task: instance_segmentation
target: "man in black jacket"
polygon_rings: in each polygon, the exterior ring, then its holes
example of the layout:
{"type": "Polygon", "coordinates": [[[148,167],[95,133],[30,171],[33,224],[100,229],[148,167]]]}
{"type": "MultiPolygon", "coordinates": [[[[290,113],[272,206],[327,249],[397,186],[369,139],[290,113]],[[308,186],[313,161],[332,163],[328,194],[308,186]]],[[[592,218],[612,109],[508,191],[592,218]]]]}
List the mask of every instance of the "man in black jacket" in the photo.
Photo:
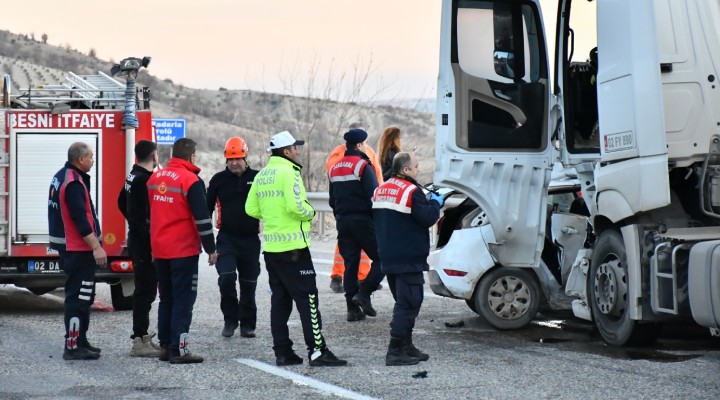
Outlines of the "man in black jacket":
{"type": "Polygon", "coordinates": [[[231,337],[239,325],[241,336],[249,338],[255,337],[257,309],[255,299],[257,280],[260,273],[259,255],[260,257],[259,221],[247,215],[245,211],[245,203],[253,181],[258,171],[249,167],[247,161],[248,149],[244,140],[239,137],[230,137],[225,146],[226,169],[214,175],[210,180],[207,195],[207,204],[210,215],[217,208],[217,226],[219,230],[217,238],[217,250],[219,254],[216,268],[219,275],[218,282],[221,298],[220,308],[224,316],[224,325],[222,336],[231,337]],[[240,292],[239,300],[236,285],[238,279],[240,292]]]}
{"type": "Polygon", "coordinates": [[[148,197],[147,182],[158,162],[157,146],[154,142],[146,140],[140,140],[136,145],[134,150],[137,163],[133,165],[131,172],[127,176],[124,185],[119,194],[118,201],[118,207],[128,222],[129,227],[128,238],[128,251],[133,263],[135,287],[133,301],[133,327],[131,356],[140,357],[159,357],[161,348],[151,340],[156,333],[149,333],[149,315],[152,304],[156,298],[158,285],[155,266],[152,259],[150,242],[148,197]]]}
{"type": "Polygon", "coordinates": [[[416,348],[412,341],[412,332],[423,301],[423,272],[428,270],[427,259],[430,247],[428,229],[439,219],[439,211],[445,201],[441,196],[431,192],[428,199],[416,181],[418,170],[418,163],[414,153],[401,152],[396,155],[393,162],[393,176],[376,190],[373,199],[373,209],[383,273],[387,274],[388,283],[395,302],[391,327],[391,338],[386,358],[386,366],[411,365],[427,360],[429,356],[416,348]]]}
{"type": "Polygon", "coordinates": [[[370,297],[384,277],[380,270],[378,250],[372,212],[372,194],[379,184],[370,159],[362,150],[363,144],[367,138],[367,133],[361,129],[352,129],[345,133],[346,149],[344,157],[331,167],[329,173],[330,180],[329,203],[335,216],[338,234],[338,247],[345,264],[343,284],[348,309],[347,321],[358,321],[364,319],[365,315],[375,317],[377,313],[372,306],[370,297]],[[358,271],[362,249],[372,261],[368,275],[361,285],[358,284],[358,271]]]}

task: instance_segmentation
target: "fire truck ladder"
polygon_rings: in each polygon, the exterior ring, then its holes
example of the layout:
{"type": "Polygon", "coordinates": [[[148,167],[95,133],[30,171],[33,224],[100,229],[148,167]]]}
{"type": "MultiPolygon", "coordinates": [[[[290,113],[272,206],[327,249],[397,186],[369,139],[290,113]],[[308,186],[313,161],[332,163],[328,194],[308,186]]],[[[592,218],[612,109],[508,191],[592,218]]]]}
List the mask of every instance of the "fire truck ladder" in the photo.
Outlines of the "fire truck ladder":
{"type": "MultiPolygon", "coordinates": [[[[8,254],[9,232],[8,210],[9,198],[9,183],[6,178],[10,166],[9,161],[9,142],[8,125],[6,119],[6,113],[0,111],[0,171],[2,171],[0,175],[0,256],[5,256],[8,254]]],[[[2,93],[0,94],[2,107],[6,107],[9,103],[9,98],[11,91],[11,79],[9,75],[4,75],[2,83],[2,93]]]]}
{"type": "Polygon", "coordinates": [[[69,102],[81,100],[89,109],[99,108],[119,108],[125,101],[124,97],[125,85],[106,74],[100,72],[96,75],[78,75],[69,71],[65,81],[58,84],[41,84],[19,90],[20,94],[12,96],[12,102],[17,104],[24,108],[49,108],[69,102]]]}
{"type": "Polygon", "coordinates": [[[114,99],[107,105],[115,107],[120,103],[124,103],[123,96],[125,85],[101,71],[96,75],[79,75],[69,72],[63,85],[69,89],[87,89],[85,90],[78,90],[74,93],[80,97],[87,99],[84,103],[91,108],[93,103],[100,98],[105,99],[114,99]]]}

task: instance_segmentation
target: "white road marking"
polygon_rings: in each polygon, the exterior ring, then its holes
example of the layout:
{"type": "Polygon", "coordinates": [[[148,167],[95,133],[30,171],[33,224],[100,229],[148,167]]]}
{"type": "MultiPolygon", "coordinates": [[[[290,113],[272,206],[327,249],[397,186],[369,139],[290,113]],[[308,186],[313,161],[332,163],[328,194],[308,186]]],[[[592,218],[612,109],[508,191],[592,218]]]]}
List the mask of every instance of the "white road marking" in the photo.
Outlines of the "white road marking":
{"type": "Polygon", "coordinates": [[[345,389],[341,387],[330,384],[274,366],[255,360],[243,358],[237,358],[237,362],[268,373],[287,379],[298,385],[308,386],[313,388],[322,392],[349,399],[366,400],[375,400],[375,398],[345,389]]]}
{"type": "MultiPolygon", "coordinates": [[[[331,265],[333,264],[333,260],[325,259],[313,258],[313,263],[316,264],[326,264],[331,265]]],[[[316,269],[316,275],[331,277],[331,272],[317,271],[316,269]]]]}

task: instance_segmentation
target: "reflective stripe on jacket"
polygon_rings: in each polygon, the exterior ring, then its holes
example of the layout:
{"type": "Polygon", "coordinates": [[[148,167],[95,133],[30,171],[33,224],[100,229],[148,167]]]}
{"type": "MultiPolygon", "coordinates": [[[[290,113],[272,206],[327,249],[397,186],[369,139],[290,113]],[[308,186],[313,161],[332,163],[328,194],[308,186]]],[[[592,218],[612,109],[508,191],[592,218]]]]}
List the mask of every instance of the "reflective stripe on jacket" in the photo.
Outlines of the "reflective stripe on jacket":
{"type": "Polygon", "coordinates": [[[153,257],[160,259],[169,259],[193,256],[200,253],[201,243],[207,253],[215,252],[215,244],[211,221],[207,208],[204,184],[197,174],[201,169],[185,160],[178,158],[171,158],[166,168],[154,172],[147,183],[149,200],[151,245],[153,257]]]}
{"type": "Polygon", "coordinates": [[[307,200],[305,188],[301,178],[301,166],[288,159],[278,156],[271,156],[267,166],[256,175],[245,205],[245,211],[249,216],[263,220],[264,230],[264,252],[277,253],[310,247],[310,238],[311,222],[315,215],[315,211],[307,200]]]}
{"type": "Polygon", "coordinates": [[[428,201],[422,190],[415,181],[407,177],[394,176],[376,189],[373,199],[373,209],[379,253],[382,261],[382,271],[387,274],[418,272],[428,269],[427,260],[430,245],[428,229],[438,220],[440,208],[436,201],[428,201]]]}
{"type": "Polygon", "coordinates": [[[370,165],[367,156],[358,150],[354,149],[346,151],[346,155],[335,164],[330,170],[329,203],[337,219],[344,215],[357,214],[372,215],[372,198],[373,192],[378,186],[374,171],[370,168],[365,168],[370,165]]]}
{"type": "MultiPolygon", "coordinates": [[[[376,176],[379,184],[383,183],[383,174],[381,170],[378,158],[376,154],[369,144],[365,143],[364,146],[364,152],[368,157],[372,166],[376,176]]],[[[347,149],[345,144],[341,144],[336,147],[331,153],[328,158],[326,162],[325,169],[329,172],[333,165],[335,165],[340,159],[344,157],[346,149],[347,149]]]]}

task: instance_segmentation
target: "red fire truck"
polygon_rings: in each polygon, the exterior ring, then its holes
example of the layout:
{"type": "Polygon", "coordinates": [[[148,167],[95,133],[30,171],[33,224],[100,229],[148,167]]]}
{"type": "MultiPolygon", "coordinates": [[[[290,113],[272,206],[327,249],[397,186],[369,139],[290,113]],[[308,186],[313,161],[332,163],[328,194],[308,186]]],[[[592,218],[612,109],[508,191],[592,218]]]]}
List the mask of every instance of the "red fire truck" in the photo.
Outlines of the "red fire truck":
{"type": "Polygon", "coordinates": [[[95,165],[90,172],[92,185],[91,192],[102,228],[103,244],[108,256],[108,267],[96,270],[96,281],[110,283],[113,307],[120,310],[131,309],[134,288],[132,265],[126,251],[126,223],[117,206],[117,197],[134,158],[134,145],[137,140],[153,138],[148,89],[135,90],[139,128],[127,131],[123,125],[126,85],[103,73],[95,75],[77,75],[69,73],[65,82],[55,85],[39,85],[13,93],[10,75],[3,78],[0,119],[0,284],[13,284],[41,295],[64,285],[64,275],[60,269],[57,252],[49,248],[47,198],[48,188],[53,175],[63,166],[67,159],[67,149],[72,143],[80,141],[90,145],[96,156],[95,165]]]}

